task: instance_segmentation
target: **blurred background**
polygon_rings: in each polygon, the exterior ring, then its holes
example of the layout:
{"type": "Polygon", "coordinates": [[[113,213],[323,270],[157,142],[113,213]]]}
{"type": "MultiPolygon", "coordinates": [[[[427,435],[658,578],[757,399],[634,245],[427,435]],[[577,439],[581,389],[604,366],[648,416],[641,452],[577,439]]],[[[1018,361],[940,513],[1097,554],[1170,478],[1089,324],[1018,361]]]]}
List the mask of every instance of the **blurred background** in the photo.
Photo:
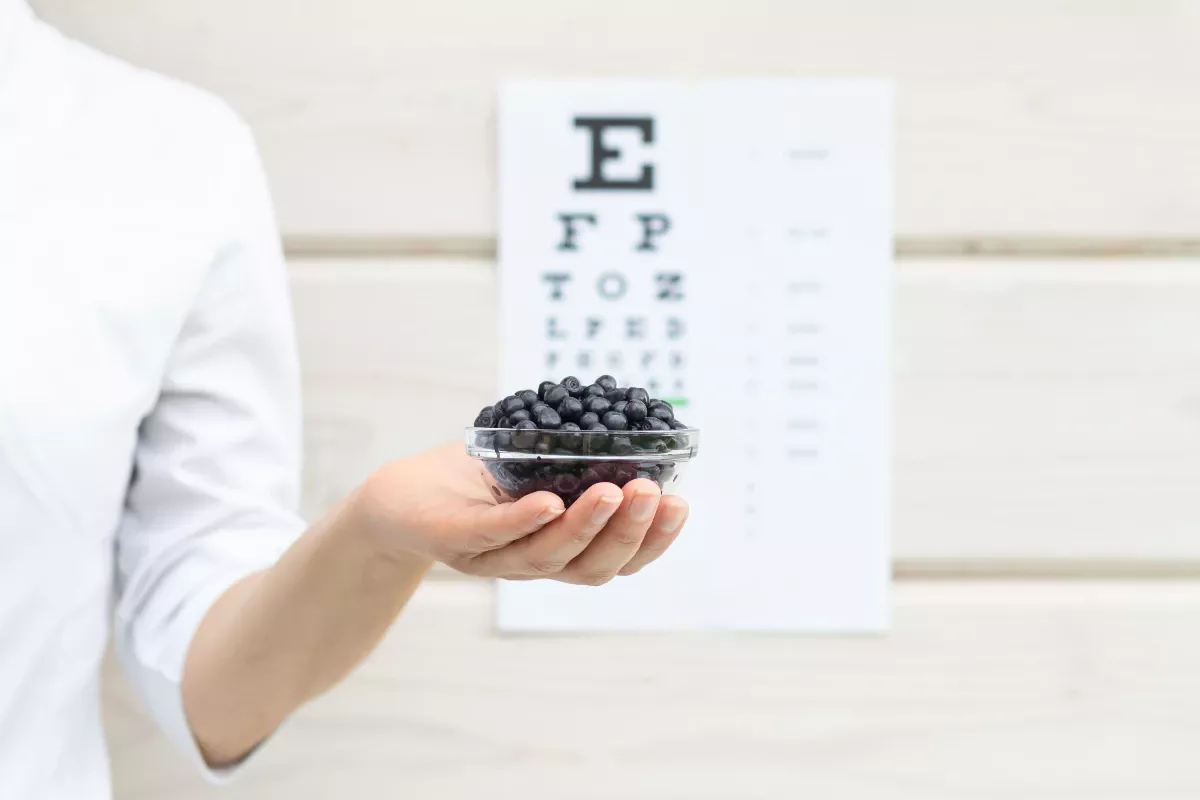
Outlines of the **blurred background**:
{"type": "Polygon", "coordinates": [[[374,657],[346,684],[297,715],[232,790],[207,789],[165,744],[110,668],[107,711],[118,798],[230,798],[786,798],[1180,798],[1200,794],[1200,418],[1200,2],[680,0],[447,0],[419,3],[386,0],[33,0],[37,12],[72,35],[138,64],[197,83],[223,96],[253,125],[268,169],[289,257],[306,380],[306,514],[316,514],[380,463],[448,439],[496,393],[494,120],[497,80],[509,76],[883,76],[896,84],[896,279],[894,301],[894,627],[886,638],[719,636],[501,637],[493,633],[491,587],[438,571],[374,657]],[[399,423],[420,411],[426,426],[399,423]]]}

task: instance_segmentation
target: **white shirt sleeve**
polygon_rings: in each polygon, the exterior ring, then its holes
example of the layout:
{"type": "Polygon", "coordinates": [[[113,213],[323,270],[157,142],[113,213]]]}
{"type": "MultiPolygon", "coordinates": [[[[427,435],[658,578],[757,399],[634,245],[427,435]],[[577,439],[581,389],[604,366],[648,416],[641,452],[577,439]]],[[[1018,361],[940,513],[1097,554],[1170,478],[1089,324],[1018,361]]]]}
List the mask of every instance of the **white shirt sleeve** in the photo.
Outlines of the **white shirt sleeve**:
{"type": "Polygon", "coordinates": [[[297,514],[300,452],[299,372],[284,262],[261,165],[248,130],[238,127],[240,137],[229,159],[228,180],[213,179],[229,197],[219,243],[165,368],[159,400],[139,429],[134,473],[117,542],[116,647],[131,683],[168,736],[215,782],[228,777],[229,770],[211,771],[205,766],[186,719],[181,696],[182,670],[194,632],[216,599],[235,582],[274,563],[305,527],[297,514]]]}

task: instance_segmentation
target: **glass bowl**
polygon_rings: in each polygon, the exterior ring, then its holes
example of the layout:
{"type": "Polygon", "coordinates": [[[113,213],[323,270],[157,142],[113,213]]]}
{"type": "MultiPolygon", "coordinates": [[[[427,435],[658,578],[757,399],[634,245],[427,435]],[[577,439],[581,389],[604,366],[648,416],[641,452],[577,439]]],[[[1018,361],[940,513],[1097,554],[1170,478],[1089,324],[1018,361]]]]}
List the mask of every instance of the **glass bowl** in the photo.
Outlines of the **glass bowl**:
{"type": "Polygon", "coordinates": [[[688,463],[698,452],[699,430],[694,428],[666,431],[596,431],[518,430],[494,428],[469,428],[464,432],[468,454],[482,462],[485,479],[493,495],[501,502],[513,501],[536,491],[549,491],[559,496],[567,507],[595,483],[608,482],[621,486],[637,478],[646,478],[656,483],[665,495],[679,492],[688,463]]]}

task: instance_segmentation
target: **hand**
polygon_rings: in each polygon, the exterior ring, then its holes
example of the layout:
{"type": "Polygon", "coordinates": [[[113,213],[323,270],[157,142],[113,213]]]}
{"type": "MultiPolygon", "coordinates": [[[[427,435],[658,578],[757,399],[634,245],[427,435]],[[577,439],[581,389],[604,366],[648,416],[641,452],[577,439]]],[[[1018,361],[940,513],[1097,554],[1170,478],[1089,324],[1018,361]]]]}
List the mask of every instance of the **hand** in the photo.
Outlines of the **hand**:
{"type": "Polygon", "coordinates": [[[630,482],[622,489],[608,482],[592,486],[566,511],[559,497],[547,492],[538,492],[511,503],[498,503],[488,491],[481,464],[467,455],[461,445],[450,445],[392,463],[372,476],[355,497],[367,527],[385,546],[435,559],[469,575],[520,580],[546,578],[575,584],[602,585],[618,575],[632,575],[662,555],[678,535],[688,515],[688,504],[676,496],[662,496],[657,484],[641,478],[630,482]]]}

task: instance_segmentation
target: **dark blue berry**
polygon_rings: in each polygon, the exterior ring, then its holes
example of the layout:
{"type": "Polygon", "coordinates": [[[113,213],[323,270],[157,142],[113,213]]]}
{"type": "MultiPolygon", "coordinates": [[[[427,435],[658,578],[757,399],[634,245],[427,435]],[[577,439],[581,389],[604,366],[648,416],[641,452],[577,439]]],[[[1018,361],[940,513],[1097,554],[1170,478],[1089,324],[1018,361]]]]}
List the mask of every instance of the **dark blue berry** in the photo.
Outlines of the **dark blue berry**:
{"type": "Polygon", "coordinates": [[[529,411],[523,409],[521,410],[515,411],[508,415],[508,419],[511,426],[515,427],[518,422],[529,420],[532,418],[529,411]]]}
{"type": "Polygon", "coordinates": [[[605,374],[595,380],[595,384],[601,386],[605,391],[616,389],[617,387],[617,381],[613,376],[605,374]]]}
{"type": "Polygon", "coordinates": [[[568,390],[561,385],[557,384],[547,390],[543,399],[546,404],[552,407],[557,407],[569,394],[568,390]]]}
{"type": "Polygon", "coordinates": [[[615,388],[606,391],[604,396],[610,403],[614,403],[625,400],[625,389],[615,388]]]}
{"type": "Polygon", "coordinates": [[[516,396],[510,396],[503,399],[501,403],[502,410],[506,416],[517,410],[525,409],[525,402],[516,396]]]}
{"type": "Polygon", "coordinates": [[[573,494],[581,488],[582,482],[580,477],[570,473],[564,473],[556,476],[553,482],[553,491],[561,495],[566,494],[566,495],[573,494]]]}
{"type": "Polygon", "coordinates": [[[534,452],[540,455],[548,455],[552,453],[554,449],[554,440],[552,436],[543,435],[539,437],[534,447],[534,452]]]}
{"type": "Polygon", "coordinates": [[[577,421],[583,413],[584,409],[583,403],[578,399],[571,397],[567,397],[557,406],[557,413],[562,421],[577,421]]]}
{"type": "Polygon", "coordinates": [[[674,418],[673,409],[669,404],[661,401],[655,401],[650,404],[648,411],[650,417],[656,418],[668,423],[672,422],[674,418]]]}
{"type": "Polygon", "coordinates": [[[533,405],[539,402],[540,399],[536,391],[530,390],[523,390],[515,393],[515,396],[522,400],[526,408],[527,409],[532,408],[533,405]]]}
{"type": "Polygon", "coordinates": [[[539,384],[537,393],[539,399],[544,400],[546,392],[551,388],[557,385],[554,381],[546,381],[539,384]]]}
{"type": "Polygon", "coordinates": [[[606,429],[614,431],[622,431],[628,429],[628,419],[624,414],[614,411],[608,411],[601,418],[601,422],[606,429]]]}
{"type": "Polygon", "coordinates": [[[634,447],[630,438],[626,436],[613,436],[610,445],[610,452],[614,455],[627,455],[633,452],[634,447]]]}
{"type": "Polygon", "coordinates": [[[626,399],[632,401],[637,400],[647,404],[650,400],[648,392],[644,388],[636,387],[631,387],[626,390],[626,399]]]}
{"type": "Polygon", "coordinates": [[[594,466],[585,469],[580,476],[581,480],[581,488],[585,489],[591,486],[604,481],[606,477],[594,466]]]}
{"type": "Polygon", "coordinates": [[[643,401],[637,400],[629,400],[623,412],[630,422],[636,424],[642,422],[647,416],[647,408],[643,401]]]}
{"type": "Polygon", "coordinates": [[[556,429],[562,424],[562,419],[554,409],[548,407],[539,411],[535,419],[536,423],[536,427],[543,429],[556,429]]]}
{"type": "Polygon", "coordinates": [[[593,396],[585,399],[583,406],[584,410],[601,416],[608,411],[612,409],[612,404],[602,396],[593,396]]]}
{"type": "Polygon", "coordinates": [[[550,406],[543,402],[540,401],[536,403],[528,410],[532,418],[534,416],[541,410],[545,408],[550,408],[550,406]]]}
{"type": "Polygon", "coordinates": [[[571,451],[577,451],[582,441],[582,437],[579,432],[582,427],[574,422],[565,422],[560,426],[558,439],[561,446],[571,451]]]}
{"type": "Polygon", "coordinates": [[[644,431],[667,431],[671,430],[670,425],[662,420],[654,417],[648,417],[639,423],[638,429],[644,431]]]}
{"type": "Polygon", "coordinates": [[[493,447],[493,435],[482,431],[476,434],[475,442],[477,447],[488,448],[493,447]]]}
{"type": "Polygon", "coordinates": [[[603,396],[605,392],[604,388],[596,384],[592,384],[585,387],[582,397],[584,399],[593,396],[603,396]]]}
{"type": "Polygon", "coordinates": [[[512,442],[513,446],[519,449],[528,450],[533,448],[537,441],[538,436],[537,431],[537,424],[530,420],[520,422],[516,425],[512,434],[512,442]]]}
{"type": "Polygon", "coordinates": [[[606,450],[608,436],[607,435],[608,429],[602,424],[597,424],[584,429],[582,448],[583,455],[593,455],[602,454],[606,450]]]}
{"type": "Polygon", "coordinates": [[[628,405],[628,401],[623,399],[617,401],[612,404],[611,410],[620,413],[624,413],[628,405]]]}
{"type": "Polygon", "coordinates": [[[586,412],[580,416],[578,423],[580,428],[585,430],[591,427],[599,424],[599,415],[593,412],[586,412]]]}
{"type": "Polygon", "coordinates": [[[496,432],[494,437],[493,444],[497,450],[509,450],[512,446],[512,435],[510,431],[505,430],[496,432]]]}
{"type": "Polygon", "coordinates": [[[515,426],[506,415],[505,417],[500,418],[496,424],[496,427],[501,428],[511,428],[515,426]]]}
{"type": "Polygon", "coordinates": [[[572,397],[579,397],[583,394],[584,388],[583,384],[575,376],[569,376],[560,381],[561,385],[565,388],[572,397]]]}
{"type": "Polygon", "coordinates": [[[675,430],[687,430],[688,426],[677,419],[670,420],[670,426],[675,430]]]}
{"type": "Polygon", "coordinates": [[[613,471],[611,482],[615,484],[619,487],[622,487],[637,477],[637,471],[634,465],[630,464],[618,464],[613,471]]]}
{"type": "Polygon", "coordinates": [[[473,425],[479,428],[490,428],[494,427],[498,417],[495,412],[494,408],[489,406],[482,409],[475,419],[473,425]]]}

